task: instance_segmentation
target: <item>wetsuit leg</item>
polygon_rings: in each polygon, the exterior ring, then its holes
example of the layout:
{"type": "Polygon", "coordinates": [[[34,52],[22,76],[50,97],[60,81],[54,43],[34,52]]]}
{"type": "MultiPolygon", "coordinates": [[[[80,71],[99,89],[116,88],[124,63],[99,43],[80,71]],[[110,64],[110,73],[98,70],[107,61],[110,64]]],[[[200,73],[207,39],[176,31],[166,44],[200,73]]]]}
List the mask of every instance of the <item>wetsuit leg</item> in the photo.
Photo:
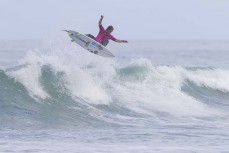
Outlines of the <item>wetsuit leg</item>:
{"type": "Polygon", "coordinates": [[[107,45],[109,42],[109,40],[104,40],[100,43],[104,46],[108,46],[107,45]]]}
{"type": "Polygon", "coordinates": [[[97,39],[92,35],[90,34],[86,34],[86,36],[87,36],[95,40],[97,39]]]}

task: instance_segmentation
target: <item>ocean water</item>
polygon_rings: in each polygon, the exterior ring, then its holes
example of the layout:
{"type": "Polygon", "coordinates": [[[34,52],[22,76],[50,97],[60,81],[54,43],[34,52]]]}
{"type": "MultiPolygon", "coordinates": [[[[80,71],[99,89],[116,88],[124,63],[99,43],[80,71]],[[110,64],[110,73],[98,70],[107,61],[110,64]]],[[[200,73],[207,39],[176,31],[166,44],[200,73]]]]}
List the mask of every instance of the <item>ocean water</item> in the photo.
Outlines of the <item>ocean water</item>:
{"type": "Polygon", "coordinates": [[[54,36],[39,40],[0,40],[0,152],[47,153],[53,152],[58,153],[66,152],[71,153],[156,153],[229,153],[229,42],[223,41],[170,41],[130,40],[128,44],[110,43],[108,47],[116,57],[112,58],[105,58],[97,56],[86,51],[70,41],[69,37],[64,33],[59,33],[54,36]]]}

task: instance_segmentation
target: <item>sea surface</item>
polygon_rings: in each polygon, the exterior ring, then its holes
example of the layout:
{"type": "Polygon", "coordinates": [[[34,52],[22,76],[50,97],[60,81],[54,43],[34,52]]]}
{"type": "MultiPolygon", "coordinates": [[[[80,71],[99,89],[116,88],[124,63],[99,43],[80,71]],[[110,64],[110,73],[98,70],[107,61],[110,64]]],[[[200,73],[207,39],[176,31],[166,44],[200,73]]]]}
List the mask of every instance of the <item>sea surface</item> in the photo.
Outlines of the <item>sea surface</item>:
{"type": "Polygon", "coordinates": [[[0,40],[0,153],[118,153],[229,153],[229,41],[195,41],[138,40],[129,40],[128,44],[110,42],[108,49],[117,57],[113,58],[106,58],[95,55],[86,51],[70,40],[66,33],[59,33],[54,36],[50,36],[41,40],[0,40]]]}

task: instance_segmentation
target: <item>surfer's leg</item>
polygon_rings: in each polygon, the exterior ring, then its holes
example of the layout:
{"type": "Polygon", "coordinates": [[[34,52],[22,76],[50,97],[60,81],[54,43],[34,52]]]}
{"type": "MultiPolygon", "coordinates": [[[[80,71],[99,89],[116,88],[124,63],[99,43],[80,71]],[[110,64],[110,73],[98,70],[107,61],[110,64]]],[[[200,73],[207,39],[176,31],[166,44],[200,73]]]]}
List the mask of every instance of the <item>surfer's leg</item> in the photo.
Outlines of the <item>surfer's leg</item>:
{"type": "Polygon", "coordinates": [[[95,40],[97,39],[92,35],[90,34],[86,34],[86,36],[87,36],[95,40]]]}
{"type": "Polygon", "coordinates": [[[109,40],[104,40],[100,43],[104,46],[108,46],[107,45],[109,42],[109,40]]]}

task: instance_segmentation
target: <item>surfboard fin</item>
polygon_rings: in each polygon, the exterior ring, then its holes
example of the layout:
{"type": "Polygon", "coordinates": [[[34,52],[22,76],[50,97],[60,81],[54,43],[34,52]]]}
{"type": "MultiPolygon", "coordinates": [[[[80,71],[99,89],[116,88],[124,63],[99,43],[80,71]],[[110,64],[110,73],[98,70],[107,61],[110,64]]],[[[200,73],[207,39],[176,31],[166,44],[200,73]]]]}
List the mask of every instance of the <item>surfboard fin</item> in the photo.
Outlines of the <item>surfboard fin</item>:
{"type": "Polygon", "coordinates": [[[97,45],[97,46],[99,50],[103,50],[102,46],[101,45],[97,45]]]}
{"type": "Polygon", "coordinates": [[[84,46],[88,47],[90,43],[89,41],[85,43],[87,44],[84,46]]]}

